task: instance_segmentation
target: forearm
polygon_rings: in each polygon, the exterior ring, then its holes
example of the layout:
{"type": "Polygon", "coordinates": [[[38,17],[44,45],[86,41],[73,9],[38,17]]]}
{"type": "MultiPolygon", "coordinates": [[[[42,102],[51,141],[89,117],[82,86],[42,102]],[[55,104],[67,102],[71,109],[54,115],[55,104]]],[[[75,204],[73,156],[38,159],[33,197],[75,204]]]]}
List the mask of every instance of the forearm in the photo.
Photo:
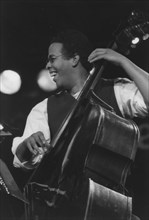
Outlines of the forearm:
{"type": "Polygon", "coordinates": [[[149,109],[149,74],[145,71],[136,65],[131,61],[127,58],[125,56],[121,62],[121,66],[132,80],[134,81],[139,90],[142,95],[147,106],[149,109]]]}

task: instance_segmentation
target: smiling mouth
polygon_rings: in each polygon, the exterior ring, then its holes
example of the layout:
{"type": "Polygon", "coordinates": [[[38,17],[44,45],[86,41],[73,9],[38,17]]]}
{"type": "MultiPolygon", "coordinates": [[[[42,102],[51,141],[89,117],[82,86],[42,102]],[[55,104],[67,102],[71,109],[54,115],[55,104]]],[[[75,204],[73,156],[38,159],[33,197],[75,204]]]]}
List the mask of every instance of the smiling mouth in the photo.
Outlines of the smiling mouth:
{"type": "Polygon", "coordinates": [[[54,82],[56,82],[56,74],[53,74],[51,77],[54,82]]]}
{"type": "Polygon", "coordinates": [[[51,79],[52,77],[53,81],[57,73],[55,71],[51,71],[50,73],[51,79]]]}

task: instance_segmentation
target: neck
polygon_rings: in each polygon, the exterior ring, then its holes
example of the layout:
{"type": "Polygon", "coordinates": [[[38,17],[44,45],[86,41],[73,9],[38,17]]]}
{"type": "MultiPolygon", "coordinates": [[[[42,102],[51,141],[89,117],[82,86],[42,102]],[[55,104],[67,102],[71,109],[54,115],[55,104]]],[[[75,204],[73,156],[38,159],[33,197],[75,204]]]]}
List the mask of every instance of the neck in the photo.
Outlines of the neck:
{"type": "Polygon", "coordinates": [[[79,76],[76,80],[76,83],[75,84],[70,91],[70,94],[73,95],[74,95],[82,90],[83,87],[87,78],[87,75],[82,73],[80,78],[79,76]]]}

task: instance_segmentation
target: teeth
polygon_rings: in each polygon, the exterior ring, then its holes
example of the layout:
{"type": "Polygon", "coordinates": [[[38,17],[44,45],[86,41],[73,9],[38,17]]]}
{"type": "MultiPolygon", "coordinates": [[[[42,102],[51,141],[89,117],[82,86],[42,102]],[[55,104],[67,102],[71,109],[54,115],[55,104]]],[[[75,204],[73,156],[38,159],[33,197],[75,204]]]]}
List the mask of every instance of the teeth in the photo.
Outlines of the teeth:
{"type": "Polygon", "coordinates": [[[49,73],[52,75],[56,75],[56,73],[57,72],[53,71],[49,73]]]}
{"type": "Polygon", "coordinates": [[[56,72],[53,71],[49,73],[52,75],[56,75],[56,72]]]}

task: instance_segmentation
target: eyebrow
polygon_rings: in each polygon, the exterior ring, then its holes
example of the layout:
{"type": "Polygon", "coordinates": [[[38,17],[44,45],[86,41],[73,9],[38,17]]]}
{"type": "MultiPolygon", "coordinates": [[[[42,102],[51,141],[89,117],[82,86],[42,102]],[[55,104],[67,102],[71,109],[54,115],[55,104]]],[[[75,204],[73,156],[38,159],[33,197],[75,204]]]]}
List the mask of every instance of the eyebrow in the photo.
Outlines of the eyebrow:
{"type": "Polygon", "coordinates": [[[53,54],[48,55],[48,58],[51,57],[57,57],[63,55],[61,54],[57,54],[59,55],[53,54]]]}
{"type": "Polygon", "coordinates": [[[53,54],[50,54],[49,56],[48,54],[47,61],[48,62],[50,58],[57,56],[53,54]]]}
{"type": "Polygon", "coordinates": [[[49,54],[47,59],[49,62],[50,58],[56,58],[64,55],[61,54],[57,55],[56,54],[54,55],[55,54],[50,54],[50,56],[49,54]]]}

